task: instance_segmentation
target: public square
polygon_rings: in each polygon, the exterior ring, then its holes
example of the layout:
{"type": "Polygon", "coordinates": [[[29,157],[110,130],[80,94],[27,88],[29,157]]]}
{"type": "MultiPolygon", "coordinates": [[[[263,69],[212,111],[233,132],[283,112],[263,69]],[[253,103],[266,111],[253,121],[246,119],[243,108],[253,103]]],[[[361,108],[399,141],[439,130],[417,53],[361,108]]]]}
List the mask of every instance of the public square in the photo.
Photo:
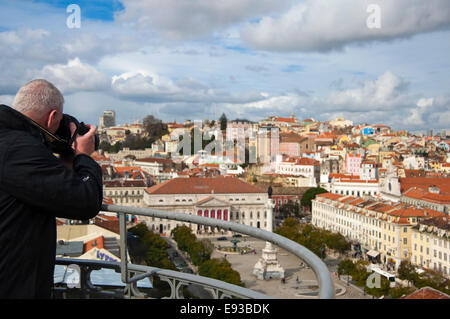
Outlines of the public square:
{"type": "MultiPolygon", "coordinates": [[[[265,246],[265,241],[253,238],[245,237],[240,239],[238,247],[250,246],[256,250],[256,254],[233,254],[227,253],[226,258],[231,264],[233,269],[239,272],[241,276],[241,280],[245,283],[245,287],[265,294],[278,299],[294,299],[317,298],[317,294],[312,296],[305,295],[300,293],[306,290],[313,290],[317,283],[315,274],[309,267],[305,266],[299,258],[288,252],[275,246],[278,252],[278,260],[285,271],[285,284],[278,279],[266,280],[258,280],[253,274],[253,268],[261,256],[261,251],[265,246]],[[307,288],[312,286],[312,289],[307,288]]],[[[346,281],[338,279],[334,274],[336,270],[336,261],[331,258],[327,258],[326,262],[332,276],[336,291],[336,299],[364,299],[373,297],[365,295],[361,289],[352,285],[347,286],[346,281]]],[[[215,246],[233,246],[229,241],[222,241],[212,240],[215,246]]],[[[211,258],[222,258],[226,254],[219,252],[215,248],[211,258]]]]}

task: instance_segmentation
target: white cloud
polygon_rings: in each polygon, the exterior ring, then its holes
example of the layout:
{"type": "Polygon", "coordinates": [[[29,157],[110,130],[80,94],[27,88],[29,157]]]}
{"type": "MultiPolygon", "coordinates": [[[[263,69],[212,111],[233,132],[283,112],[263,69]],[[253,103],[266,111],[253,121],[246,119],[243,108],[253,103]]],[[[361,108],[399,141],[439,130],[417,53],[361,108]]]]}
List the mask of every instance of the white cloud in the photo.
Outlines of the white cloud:
{"type": "Polygon", "coordinates": [[[112,89],[121,98],[132,100],[138,100],[155,103],[168,103],[172,102],[193,103],[245,103],[251,101],[256,101],[264,99],[263,94],[254,92],[236,93],[230,93],[224,90],[214,89],[196,80],[189,78],[182,78],[176,81],[160,76],[156,74],[142,71],[124,73],[118,76],[113,76],[112,81],[112,89]]]}
{"type": "Polygon", "coordinates": [[[101,90],[109,88],[109,77],[102,73],[92,66],[81,62],[77,57],[76,59],[69,60],[67,64],[57,64],[45,66],[41,71],[37,73],[35,77],[44,78],[52,83],[64,93],[70,93],[80,91],[88,91],[101,90]]]}
{"type": "Polygon", "coordinates": [[[402,107],[408,103],[408,97],[404,92],[408,86],[408,82],[389,71],[387,71],[375,80],[369,80],[365,81],[362,87],[337,91],[333,91],[327,99],[323,101],[327,109],[333,108],[348,111],[362,111],[385,110],[389,110],[395,107],[402,107]]]}
{"type": "Polygon", "coordinates": [[[222,29],[251,18],[256,18],[263,14],[277,12],[284,9],[292,0],[228,0],[224,1],[196,0],[183,1],[177,0],[148,0],[144,1],[138,0],[122,0],[125,10],[116,15],[116,20],[120,22],[131,23],[136,24],[139,28],[155,30],[160,33],[165,37],[175,39],[192,38],[211,34],[215,31],[222,29]]]}
{"type": "Polygon", "coordinates": [[[416,34],[450,28],[450,2],[446,0],[397,0],[393,1],[371,0],[305,0],[293,6],[280,16],[265,16],[260,21],[253,23],[247,23],[242,30],[242,36],[245,41],[255,48],[267,50],[286,51],[327,51],[341,49],[351,43],[364,43],[372,41],[384,41],[412,36],[416,34]],[[380,6],[381,28],[367,28],[367,21],[371,14],[367,9],[371,3],[380,6]]]}

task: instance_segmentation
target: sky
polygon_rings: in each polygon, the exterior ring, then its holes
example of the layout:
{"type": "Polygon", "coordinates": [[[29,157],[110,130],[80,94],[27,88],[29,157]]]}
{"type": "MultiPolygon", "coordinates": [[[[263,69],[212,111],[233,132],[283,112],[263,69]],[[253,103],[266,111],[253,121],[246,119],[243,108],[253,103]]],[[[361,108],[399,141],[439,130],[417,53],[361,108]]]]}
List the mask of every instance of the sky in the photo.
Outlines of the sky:
{"type": "Polygon", "coordinates": [[[0,103],[11,105],[18,89],[32,79],[43,78],[55,84],[65,96],[64,111],[88,123],[98,124],[98,119],[104,110],[115,110],[118,123],[131,123],[150,114],[165,121],[217,119],[225,112],[229,120],[239,118],[257,121],[272,115],[326,121],[341,117],[360,123],[389,125],[396,130],[405,129],[413,132],[431,129],[437,132],[443,129],[450,130],[450,2],[446,0],[220,0],[63,0],[1,0],[0,5],[0,65],[3,75],[0,79],[0,103]],[[80,8],[80,28],[69,28],[74,12],[66,9],[74,3],[80,8]]]}

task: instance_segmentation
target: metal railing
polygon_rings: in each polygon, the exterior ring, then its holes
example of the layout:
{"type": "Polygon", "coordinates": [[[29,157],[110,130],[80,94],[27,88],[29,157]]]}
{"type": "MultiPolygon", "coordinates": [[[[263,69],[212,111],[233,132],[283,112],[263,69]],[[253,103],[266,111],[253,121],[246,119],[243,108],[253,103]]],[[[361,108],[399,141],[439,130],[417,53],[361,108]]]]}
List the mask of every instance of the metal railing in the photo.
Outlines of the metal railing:
{"type": "MultiPolygon", "coordinates": [[[[148,208],[129,207],[113,205],[103,205],[101,210],[119,213],[120,226],[121,232],[121,249],[126,247],[126,214],[173,220],[213,227],[236,232],[258,238],[272,243],[290,252],[301,259],[312,268],[318,280],[320,289],[319,298],[329,299],[335,297],[335,291],[329,270],[319,257],[304,247],[295,242],[277,234],[261,229],[232,222],[186,214],[148,208]]],[[[122,280],[127,283],[126,272],[127,263],[126,259],[122,258],[122,280]]]]}
{"type": "MultiPolygon", "coordinates": [[[[136,283],[140,280],[157,276],[162,280],[167,282],[171,288],[171,294],[169,298],[183,298],[179,288],[193,284],[197,284],[210,291],[215,299],[236,297],[241,298],[261,299],[272,298],[263,294],[238,286],[226,283],[218,280],[190,274],[168,270],[145,266],[129,264],[127,258],[127,254],[121,253],[121,263],[92,261],[75,259],[57,258],[57,264],[64,265],[76,264],[80,266],[81,272],[81,290],[87,293],[98,291],[89,281],[89,274],[93,269],[104,268],[116,269],[117,273],[120,269],[122,282],[126,285],[125,291],[127,296],[145,297],[137,288],[136,283]]],[[[315,274],[319,285],[319,299],[331,299],[335,297],[335,291],[329,270],[319,257],[304,247],[295,242],[277,234],[261,229],[232,222],[186,214],[148,208],[129,207],[103,204],[102,211],[114,212],[119,214],[120,234],[120,246],[121,252],[127,252],[127,239],[126,214],[165,219],[197,224],[239,233],[247,235],[270,242],[275,245],[288,251],[302,260],[311,267],[315,274]]]]}
{"type": "MultiPolygon", "coordinates": [[[[80,290],[83,297],[95,296],[114,297],[122,298],[123,297],[131,298],[132,297],[143,298],[147,296],[138,289],[137,282],[147,278],[153,283],[153,279],[157,277],[162,281],[167,282],[170,288],[170,295],[161,299],[184,299],[182,289],[184,286],[197,285],[202,287],[211,293],[213,299],[235,298],[248,299],[271,299],[272,297],[238,286],[214,279],[170,270],[140,265],[128,264],[125,286],[125,289],[117,289],[103,290],[101,286],[93,285],[90,279],[90,275],[92,271],[102,269],[112,269],[119,273],[123,270],[121,263],[117,262],[63,258],[56,258],[56,264],[69,267],[75,265],[77,266],[79,273],[79,281],[77,282],[76,289],[80,290]]],[[[58,293],[66,294],[71,292],[73,288],[61,287],[57,287],[53,290],[58,293]]]]}

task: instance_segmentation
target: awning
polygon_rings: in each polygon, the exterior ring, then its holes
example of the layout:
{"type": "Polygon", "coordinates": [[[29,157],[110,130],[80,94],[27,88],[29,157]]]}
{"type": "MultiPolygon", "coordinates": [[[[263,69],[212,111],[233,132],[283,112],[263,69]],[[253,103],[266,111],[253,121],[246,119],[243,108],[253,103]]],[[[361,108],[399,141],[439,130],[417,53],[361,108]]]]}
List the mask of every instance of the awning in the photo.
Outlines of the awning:
{"type": "Polygon", "coordinates": [[[380,252],[373,250],[369,250],[371,251],[367,252],[367,255],[373,258],[376,258],[380,253],[380,252]]]}

